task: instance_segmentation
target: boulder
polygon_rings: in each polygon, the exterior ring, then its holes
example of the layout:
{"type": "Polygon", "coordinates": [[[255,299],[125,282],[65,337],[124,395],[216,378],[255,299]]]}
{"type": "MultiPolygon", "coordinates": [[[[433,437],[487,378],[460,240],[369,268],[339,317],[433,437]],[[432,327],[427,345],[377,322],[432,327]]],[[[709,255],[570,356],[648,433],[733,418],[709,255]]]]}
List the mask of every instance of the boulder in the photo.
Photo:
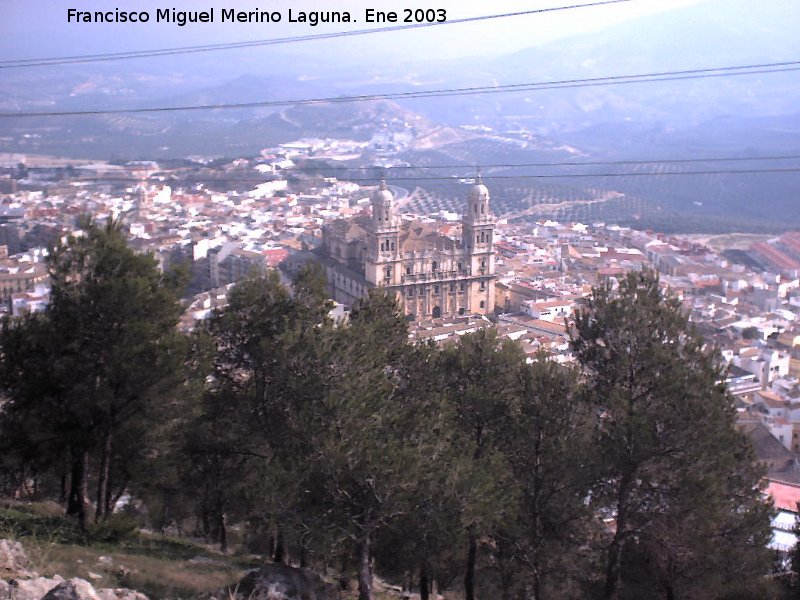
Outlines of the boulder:
{"type": "Polygon", "coordinates": [[[45,596],[50,590],[56,587],[64,581],[59,575],[51,578],[45,577],[38,577],[30,579],[20,580],[14,580],[13,585],[14,589],[12,597],[16,600],[38,600],[45,596]]]}
{"type": "MultiPolygon", "coordinates": [[[[30,564],[21,544],[7,540],[0,540],[0,599],[9,598],[16,600],[148,600],[147,596],[125,588],[96,590],[89,582],[79,578],[65,580],[57,575],[51,578],[41,577],[29,569],[30,564]]],[[[112,558],[100,557],[97,562],[105,566],[113,565],[112,558]]],[[[89,577],[102,577],[90,572],[89,577]]]]}
{"type": "Polygon", "coordinates": [[[97,594],[100,600],[149,600],[147,596],[138,592],[124,588],[117,588],[115,589],[105,588],[97,590],[97,594]]]}
{"type": "Polygon", "coordinates": [[[51,589],[41,600],[100,600],[93,586],[85,580],[77,578],[73,578],[62,583],[51,589]]]}
{"type": "Polygon", "coordinates": [[[19,542],[14,542],[3,538],[0,542],[0,579],[9,579],[28,578],[37,576],[30,569],[30,565],[29,560],[22,546],[19,542]]]}
{"type": "Polygon", "coordinates": [[[335,585],[326,583],[317,575],[309,571],[280,564],[272,564],[250,572],[235,586],[229,589],[226,597],[239,600],[339,600],[340,596],[335,585]]]}

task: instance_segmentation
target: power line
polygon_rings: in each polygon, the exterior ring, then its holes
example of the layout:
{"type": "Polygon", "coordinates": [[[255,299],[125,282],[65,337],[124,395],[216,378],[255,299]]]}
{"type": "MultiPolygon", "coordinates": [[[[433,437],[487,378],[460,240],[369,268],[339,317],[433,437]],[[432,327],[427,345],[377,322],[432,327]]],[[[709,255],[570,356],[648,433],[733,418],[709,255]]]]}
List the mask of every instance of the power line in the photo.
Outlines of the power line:
{"type": "Polygon", "coordinates": [[[0,113],[0,118],[21,118],[63,116],[91,116],[115,114],[128,114],[229,109],[259,108],[317,104],[330,104],[382,100],[390,100],[514,92],[577,88],[584,87],[683,80],[796,71],[800,69],[800,61],[785,61],[780,62],[673,71],[668,71],[639,74],[501,85],[497,86],[479,86],[420,91],[302,99],[197,105],[185,105],[166,107],[154,107],[119,109],[105,109],[74,111],[55,111],[0,113]]]}
{"type": "MultiPolygon", "coordinates": [[[[480,169],[512,168],[525,167],[549,167],[602,166],[621,165],[626,166],[717,162],[734,162],[800,160],[800,155],[776,155],[717,157],[706,157],[649,159],[645,160],[635,159],[580,161],[509,163],[480,164],[480,169]]],[[[479,165],[471,164],[441,164],[439,165],[408,165],[386,166],[381,165],[363,166],[336,166],[300,167],[296,166],[283,170],[288,172],[321,173],[347,171],[381,171],[443,169],[474,169],[479,165]]],[[[26,167],[27,171],[46,170],[53,170],[64,167],[26,167]]],[[[324,158],[318,159],[311,158],[306,160],[325,160],[324,158]]]]}
{"type": "MultiPolygon", "coordinates": [[[[715,169],[703,170],[682,171],[606,173],[543,174],[496,175],[492,176],[482,175],[484,181],[501,180],[536,179],[606,178],[611,177],[652,177],[733,174],[734,175],[768,173],[778,174],[783,173],[800,173],[800,167],[788,167],[786,168],[762,168],[727,170],[719,170],[715,169]]],[[[214,182],[237,183],[269,183],[270,181],[262,178],[242,177],[205,177],[182,181],[171,181],[160,176],[150,176],[142,178],[130,177],[116,177],[112,176],[75,179],[71,181],[78,182],[88,182],[95,181],[140,183],[147,181],[167,184],[174,183],[189,184],[214,182]]],[[[469,176],[418,176],[402,177],[393,178],[390,182],[426,181],[442,181],[457,182],[460,180],[473,179],[469,176]]],[[[377,184],[377,180],[373,178],[342,178],[347,182],[377,184]]]]}
{"type": "MultiPolygon", "coordinates": [[[[632,165],[674,164],[711,162],[724,162],[794,160],[800,159],[800,155],[776,155],[778,156],[734,157],[721,157],[674,159],[624,160],[600,161],[579,161],[516,163],[481,164],[480,169],[531,167],[594,166],[617,165],[632,165]]],[[[402,165],[386,167],[382,166],[348,167],[344,166],[311,168],[301,167],[290,170],[312,173],[316,172],[366,170],[383,170],[387,171],[400,170],[450,169],[474,168],[478,165],[450,164],[452,165],[402,165]]]]}
{"type": "Polygon", "coordinates": [[[408,30],[413,29],[460,24],[489,20],[523,16],[630,2],[632,0],[603,0],[595,2],[513,12],[456,19],[431,23],[419,23],[300,36],[217,44],[110,53],[77,55],[61,57],[18,59],[0,61],[0,69],[33,67],[121,60],[162,56],[277,45],[302,42],[408,30]]]}

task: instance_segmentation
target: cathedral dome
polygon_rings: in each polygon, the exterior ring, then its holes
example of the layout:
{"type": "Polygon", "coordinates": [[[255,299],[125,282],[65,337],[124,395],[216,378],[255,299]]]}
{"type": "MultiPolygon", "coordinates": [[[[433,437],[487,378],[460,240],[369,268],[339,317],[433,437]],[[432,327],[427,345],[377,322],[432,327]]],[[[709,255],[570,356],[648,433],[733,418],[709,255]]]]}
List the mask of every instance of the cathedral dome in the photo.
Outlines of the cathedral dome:
{"type": "Polygon", "coordinates": [[[477,176],[474,186],[470,190],[468,198],[470,202],[481,202],[489,200],[489,192],[487,187],[483,183],[482,179],[480,175],[477,176]]]}
{"type": "Polygon", "coordinates": [[[379,187],[372,195],[372,204],[391,204],[393,201],[393,196],[391,192],[387,189],[386,182],[382,181],[379,187]]]}

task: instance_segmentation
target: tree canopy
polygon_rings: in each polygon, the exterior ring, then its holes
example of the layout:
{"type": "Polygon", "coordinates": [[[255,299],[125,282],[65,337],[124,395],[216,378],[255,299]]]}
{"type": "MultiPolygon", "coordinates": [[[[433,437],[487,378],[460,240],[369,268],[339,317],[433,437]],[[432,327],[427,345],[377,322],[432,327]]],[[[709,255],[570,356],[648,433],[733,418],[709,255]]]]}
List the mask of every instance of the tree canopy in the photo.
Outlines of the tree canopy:
{"type": "Polygon", "coordinates": [[[84,234],[54,248],[48,263],[54,289],[46,312],[3,321],[0,333],[0,383],[7,399],[0,409],[0,479],[17,493],[59,496],[68,511],[87,529],[89,484],[96,486],[95,517],[108,518],[121,491],[136,497],[147,525],[202,536],[226,550],[235,545],[277,561],[335,570],[357,581],[359,600],[372,600],[375,571],[428,599],[433,590],[455,589],[466,597],[511,600],[584,598],[633,599],[656,593],[668,599],[764,597],[769,593],[769,503],[761,500],[760,472],[746,438],[735,430],[733,403],[724,386],[724,367],[652,272],[631,273],[618,284],[596,287],[576,314],[571,343],[574,364],[563,366],[544,353],[531,357],[491,327],[471,333],[446,346],[413,343],[395,297],[379,287],[353,307],[346,321],[332,321],[321,268],[307,265],[288,288],[274,271],[244,280],[230,290],[228,302],[190,335],[178,334],[178,277],[158,273],[153,257],[128,250],[121,224],[111,221],[104,226],[87,223],[84,234]]]}

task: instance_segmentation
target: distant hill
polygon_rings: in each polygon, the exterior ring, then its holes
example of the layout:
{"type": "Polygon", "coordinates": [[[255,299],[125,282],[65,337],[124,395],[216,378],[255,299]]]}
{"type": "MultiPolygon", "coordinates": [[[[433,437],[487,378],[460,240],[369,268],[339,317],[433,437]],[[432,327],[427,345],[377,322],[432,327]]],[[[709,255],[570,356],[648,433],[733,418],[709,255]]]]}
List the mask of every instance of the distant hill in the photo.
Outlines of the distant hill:
{"type": "MultiPolygon", "coordinates": [[[[0,119],[0,151],[102,158],[178,158],[193,154],[232,156],[255,154],[262,148],[302,137],[368,139],[392,118],[414,123],[411,153],[403,158],[412,164],[484,164],[555,161],[576,155],[587,160],[666,159],[712,156],[800,155],[800,71],[784,73],[514,93],[462,95],[396,101],[32,119],[0,119]],[[458,125],[488,126],[489,132],[469,133],[458,125]],[[516,135],[523,143],[497,141],[516,135]]],[[[166,56],[155,60],[75,65],[68,67],[0,71],[0,111],[90,109],[219,104],[345,96],[575,79],[800,60],[796,10],[793,2],[761,2],[756,11],[749,0],[699,3],[556,42],[538,45],[501,57],[487,49],[486,58],[406,64],[393,60],[377,66],[354,66],[319,53],[292,54],[290,46],[270,50],[267,63],[239,50],[236,74],[230,74],[230,53],[166,56]],[[242,66],[252,66],[252,74],[240,75],[242,66]]],[[[603,169],[580,168],[571,171],[597,177],[569,178],[569,170],[535,172],[560,175],[558,179],[497,180],[493,185],[500,211],[524,220],[551,209],[552,216],[645,223],[656,228],[693,228],[698,231],[771,230],[800,225],[797,174],[604,177],[603,169]]],[[[419,201],[429,192],[432,205],[446,206],[461,193],[456,182],[427,183],[419,201]]],[[[758,163],[716,163],[698,168],[800,167],[800,160],[758,163]]],[[[506,176],[531,174],[519,169],[500,169],[493,174],[506,176]]]]}

